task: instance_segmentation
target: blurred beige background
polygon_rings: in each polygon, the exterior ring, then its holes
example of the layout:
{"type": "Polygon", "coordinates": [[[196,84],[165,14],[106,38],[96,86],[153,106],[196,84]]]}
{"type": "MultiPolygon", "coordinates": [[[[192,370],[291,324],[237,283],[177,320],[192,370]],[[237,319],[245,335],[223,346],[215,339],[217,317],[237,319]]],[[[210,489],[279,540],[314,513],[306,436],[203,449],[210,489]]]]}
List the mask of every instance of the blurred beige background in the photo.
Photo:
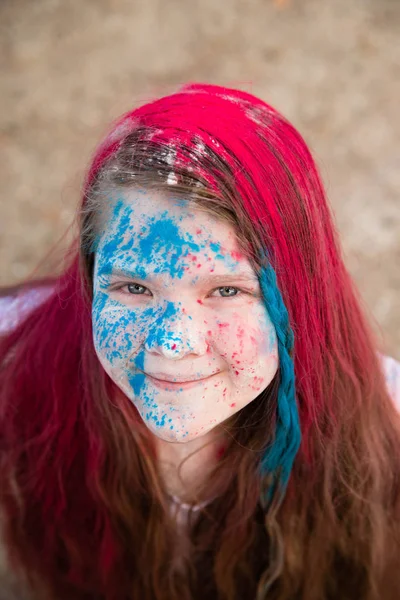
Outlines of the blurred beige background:
{"type": "Polygon", "coordinates": [[[292,120],[311,146],[321,170],[342,238],[346,262],[357,283],[386,351],[400,360],[400,163],[399,159],[400,105],[400,0],[167,0],[0,0],[2,90],[0,117],[1,125],[0,284],[14,283],[25,276],[54,244],[72,220],[83,175],[93,149],[113,119],[133,105],[171,91],[181,83],[196,80],[241,87],[267,100],[292,120]]]}

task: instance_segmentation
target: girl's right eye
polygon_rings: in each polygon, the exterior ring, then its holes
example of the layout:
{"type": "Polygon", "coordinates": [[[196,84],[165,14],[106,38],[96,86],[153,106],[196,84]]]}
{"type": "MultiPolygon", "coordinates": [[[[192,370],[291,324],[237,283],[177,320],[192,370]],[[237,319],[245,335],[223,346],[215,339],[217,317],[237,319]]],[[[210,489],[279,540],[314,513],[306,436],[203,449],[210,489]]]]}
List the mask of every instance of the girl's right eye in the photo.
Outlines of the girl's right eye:
{"type": "Polygon", "coordinates": [[[129,294],[136,295],[141,295],[140,292],[140,288],[141,290],[145,290],[148,289],[139,284],[136,283],[132,284],[127,284],[121,287],[120,289],[124,288],[125,286],[128,290],[129,294]]]}
{"type": "Polygon", "coordinates": [[[128,295],[144,295],[142,292],[149,289],[144,286],[137,283],[125,283],[121,284],[115,284],[110,286],[109,289],[112,292],[121,292],[128,295]]]}

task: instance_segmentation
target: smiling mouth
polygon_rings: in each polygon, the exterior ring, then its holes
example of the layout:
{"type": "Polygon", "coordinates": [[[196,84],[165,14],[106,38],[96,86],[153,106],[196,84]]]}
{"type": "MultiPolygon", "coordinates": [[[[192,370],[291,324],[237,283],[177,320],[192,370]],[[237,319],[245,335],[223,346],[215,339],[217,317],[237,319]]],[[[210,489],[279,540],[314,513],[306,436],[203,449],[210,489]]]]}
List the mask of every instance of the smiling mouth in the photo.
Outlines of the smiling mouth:
{"type": "Polygon", "coordinates": [[[174,391],[184,389],[189,389],[201,384],[203,382],[209,381],[215,374],[206,378],[191,381],[179,382],[175,382],[160,380],[148,375],[147,376],[154,386],[161,389],[168,391],[174,391]]]}

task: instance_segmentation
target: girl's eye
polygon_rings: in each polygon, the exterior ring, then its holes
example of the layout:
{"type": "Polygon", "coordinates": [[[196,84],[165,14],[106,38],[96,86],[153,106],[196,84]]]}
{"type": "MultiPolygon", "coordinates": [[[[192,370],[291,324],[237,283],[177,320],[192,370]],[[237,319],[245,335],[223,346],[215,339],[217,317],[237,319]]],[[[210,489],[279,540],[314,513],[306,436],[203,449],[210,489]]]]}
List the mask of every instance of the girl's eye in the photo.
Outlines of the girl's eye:
{"type": "Polygon", "coordinates": [[[143,286],[139,284],[133,283],[135,284],[127,284],[126,286],[130,294],[133,294],[140,295],[140,289],[143,290],[148,289],[143,286]]]}
{"type": "MultiPolygon", "coordinates": [[[[232,298],[242,294],[242,292],[240,289],[233,286],[225,286],[217,288],[212,292],[218,291],[223,294],[219,297],[228,298],[232,298]]],[[[125,287],[128,291],[129,294],[134,295],[144,295],[143,291],[148,289],[146,287],[136,283],[126,284],[118,289],[122,289],[125,287]]]]}
{"type": "MultiPolygon", "coordinates": [[[[240,293],[240,291],[238,288],[231,286],[224,286],[226,287],[221,287],[214,291],[218,291],[218,292],[222,291],[226,292],[228,290],[235,291],[240,293]]],[[[232,294],[225,296],[224,295],[221,297],[235,297],[239,294],[235,294],[233,295],[232,294]]]]}

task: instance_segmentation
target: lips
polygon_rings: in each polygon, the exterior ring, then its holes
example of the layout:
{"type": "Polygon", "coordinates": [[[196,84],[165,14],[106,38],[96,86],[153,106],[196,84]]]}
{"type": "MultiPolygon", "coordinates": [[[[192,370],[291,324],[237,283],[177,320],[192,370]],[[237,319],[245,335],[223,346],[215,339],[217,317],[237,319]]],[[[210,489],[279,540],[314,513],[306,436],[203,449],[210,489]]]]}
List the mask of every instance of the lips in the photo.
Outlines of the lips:
{"type": "Polygon", "coordinates": [[[202,384],[202,382],[208,381],[213,375],[209,376],[205,378],[192,380],[182,381],[173,381],[163,380],[159,379],[147,374],[148,377],[154,386],[165,391],[170,391],[183,390],[190,389],[194,387],[202,384]]]}
{"type": "Polygon", "coordinates": [[[174,376],[168,375],[164,373],[156,372],[158,373],[147,373],[147,375],[162,382],[181,383],[195,382],[209,378],[212,375],[199,376],[201,377],[195,376],[188,376],[184,377],[174,376]]]}

